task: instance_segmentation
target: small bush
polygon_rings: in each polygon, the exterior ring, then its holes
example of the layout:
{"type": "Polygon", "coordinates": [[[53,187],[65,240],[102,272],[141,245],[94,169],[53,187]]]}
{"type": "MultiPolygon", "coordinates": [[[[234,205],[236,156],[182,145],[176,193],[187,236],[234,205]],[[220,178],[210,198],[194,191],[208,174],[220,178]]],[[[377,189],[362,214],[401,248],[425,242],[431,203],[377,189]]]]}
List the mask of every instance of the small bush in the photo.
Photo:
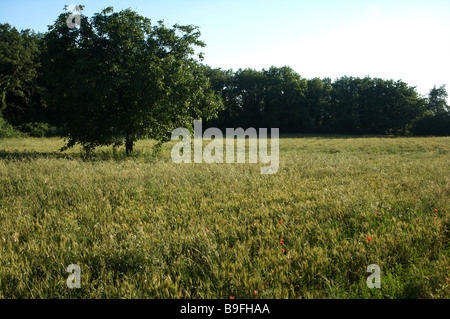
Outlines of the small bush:
{"type": "Polygon", "coordinates": [[[6,121],[0,114],[0,138],[14,137],[18,137],[22,136],[22,135],[19,131],[15,130],[13,126],[6,121]]]}

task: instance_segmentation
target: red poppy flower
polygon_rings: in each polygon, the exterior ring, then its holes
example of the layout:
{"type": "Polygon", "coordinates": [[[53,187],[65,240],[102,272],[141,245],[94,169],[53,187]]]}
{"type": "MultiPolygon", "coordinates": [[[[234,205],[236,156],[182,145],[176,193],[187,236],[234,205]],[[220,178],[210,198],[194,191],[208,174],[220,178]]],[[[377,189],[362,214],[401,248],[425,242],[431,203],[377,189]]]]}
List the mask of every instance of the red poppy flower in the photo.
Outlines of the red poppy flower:
{"type": "Polygon", "coordinates": [[[280,219],[279,223],[282,224],[283,223],[280,219]]]}
{"type": "Polygon", "coordinates": [[[370,242],[372,239],[371,238],[367,238],[368,241],[370,242]]]}
{"type": "Polygon", "coordinates": [[[257,295],[257,291],[256,290],[252,293],[255,295],[257,295]]]}
{"type": "Polygon", "coordinates": [[[433,210],[436,212],[439,210],[435,209],[433,210]]]}
{"type": "Polygon", "coordinates": [[[286,251],[283,249],[281,249],[282,253],[284,253],[286,251]]]}
{"type": "Polygon", "coordinates": [[[234,299],[234,297],[232,296],[230,296],[230,299],[234,299]]]}

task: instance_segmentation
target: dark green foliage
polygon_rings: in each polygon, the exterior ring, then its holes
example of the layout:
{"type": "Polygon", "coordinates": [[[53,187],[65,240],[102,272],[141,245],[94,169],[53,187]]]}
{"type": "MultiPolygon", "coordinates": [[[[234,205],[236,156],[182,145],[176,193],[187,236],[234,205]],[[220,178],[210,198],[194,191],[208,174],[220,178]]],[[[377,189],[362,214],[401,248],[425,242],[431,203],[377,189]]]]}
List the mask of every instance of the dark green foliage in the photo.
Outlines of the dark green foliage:
{"type": "Polygon", "coordinates": [[[16,126],[29,122],[48,122],[50,119],[41,98],[46,88],[42,85],[41,70],[41,42],[42,35],[28,30],[19,31],[7,24],[0,24],[0,111],[9,123],[16,126]]]}
{"type": "Polygon", "coordinates": [[[401,81],[386,80],[375,78],[374,79],[367,77],[363,79],[350,77],[342,77],[333,83],[333,88],[331,92],[332,117],[334,121],[333,125],[335,130],[340,133],[362,134],[394,134],[405,135],[409,133],[411,122],[416,118],[422,114],[425,101],[419,97],[414,88],[401,81]]]}
{"type": "Polygon", "coordinates": [[[419,135],[450,136],[450,109],[446,99],[448,95],[444,85],[438,88],[435,87],[429,91],[428,100],[426,106],[426,110],[422,116],[418,118],[414,126],[414,134],[419,135]]]}
{"type": "Polygon", "coordinates": [[[194,54],[194,46],[205,46],[199,39],[200,33],[196,27],[176,25],[169,30],[160,20],[156,25],[151,25],[150,20],[129,9],[114,13],[112,8],[108,8],[89,19],[82,15],[80,28],[69,29],[66,24],[67,14],[61,14],[45,36],[46,52],[44,63],[48,82],[50,106],[61,111],[64,128],[63,135],[68,138],[67,148],[79,143],[88,151],[100,145],[120,145],[125,141],[127,153],[132,151],[134,142],[141,138],[152,138],[162,142],[169,139],[171,131],[179,126],[191,128],[194,119],[214,117],[222,102],[209,88],[209,81],[201,71],[194,54]]]}
{"type": "Polygon", "coordinates": [[[13,126],[6,121],[1,115],[1,112],[0,115],[0,138],[15,137],[21,136],[20,132],[19,132],[13,128],[13,126]]]}
{"type": "Polygon", "coordinates": [[[437,115],[433,115],[428,112],[424,117],[418,120],[415,124],[414,130],[414,134],[419,135],[445,136],[450,136],[450,113],[441,114],[437,115]]]}
{"type": "Polygon", "coordinates": [[[421,98],[413,87],[408,86],[405,82],[366,77],[362,78],[344,76],[336,80],[315,78],[307,80],[302,78],[289,67],[276,68],[272,67],[268,70],[257,71],[251,69],[239,70],[235,72],[211,68],[203,66],[204,72],[210,79],[216,93],[221,95],[226,107],[217,120],[210,121],[206,126],[233,127],[241,126],[248,127],[279,127],[281,133],[328,133],[349,134],[442,135],[449,135],[449,110],[446,100],[445,86],[432,89],[428,99],[421,98]]]}
{"type": "Polygon", "coordinates": [[[31,33],[27,30],[20,32],[8,24],[0,24],[0,85],[1,109],[4,110],[7,108],[20,108],[22,103],[28,103],[30,98],[31,92],[33,88],[32,82],[37,76],[36,68],[37,44],[31,33]]]}
{"type": "Polygon", "coordinates": [[[33,123],[28,123],[24,124],[19,127],[20,131],[32,137],[52,137],[59,136],[60,134],[60,130],[58,127],[51,125],[47,123],[43,123],[31,122],[33,123]]]}
{"type": "Polygon", "coordinates": [[[427,110],[429,110],[432,114],[437,115],[448,114],[450,110],[450,109],[447,103],[446,99],[448,96],[445,86],[445,84],[438,88],[437,89],[435,85],[429,92],[428,99],[427,110]]]}

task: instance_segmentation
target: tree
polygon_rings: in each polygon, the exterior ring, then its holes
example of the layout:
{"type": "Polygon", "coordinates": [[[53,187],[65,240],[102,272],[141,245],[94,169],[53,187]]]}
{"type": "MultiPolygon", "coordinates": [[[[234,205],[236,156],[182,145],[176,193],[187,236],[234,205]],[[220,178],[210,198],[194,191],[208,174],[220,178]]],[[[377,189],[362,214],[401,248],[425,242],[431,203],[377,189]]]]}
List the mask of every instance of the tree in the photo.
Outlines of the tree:
{"type": "Polygon", "coordinates": [[[21,124],[21,118],[28,113],[30,113],[35,104],[39,102],[39,91],[40,87],[37,83],[39,63],[39,47],[40,35],[28,30],[19,31],[8,24],[0,24],[0,116],[4,116],[10,122],[15,125],[21,124]]]}
{"type": "Polygon", "coordinates": [[[308,81],[308,86],[306,100],[308,105],[309,115],[313,122],[312,130],[316,132],[326,132],[328,128],[326,126],[330,119],[329,116],[331,101],[330,102],[331,83],[331,79],[329,78],[322,79],[318,78],[314,78],[309,80],[308,81]]]}
{"type": "Polygon", "coordinates": [[[408,135],[412,128],[412,124],[414,120],[423,114],[425,101],[424,99],[420,98],[414,87],[408,86],[405,82],[398,80],[390,87],[390,91],[387,95],[389,96],[389,101],[383,105],[385,106],[384,113],[386,114],[387,122],[385,126],[386,130],[381,133],[390,133],[404,135],[408,135]]]}
{"type": "Polygon", "coordinates": [[[423,101],[418,95],[414,87],[410,87],[405,83],[400,80],[397,81],[366,77],[361,82],[359,97],[361,130],[371,134],[384,134],[388,133],[401,134],[409,134],[411,124],[423,111],[423,101]]]}
{"type": "Polygon", "coordinates": [[[233,86],[234,90],[234,99],[237,103],[237,106],[239,110],[239,120],[236,125],[244,127],[260,127],[262,122],[264,97],[263,98],[263,93],[266,82],[265,75],[260,71],[249,68],[245,69],[240,69],[235,73],[233,86]]]}
{"type": "Polygon", "coordinates": [[[353,134],[357,134],[361,133],[360,116],[360,107],[359,103],[361,79],[353,77],[344,76],[332,82],[332,88],[330,93],[331,99],[330,116],[331,118],[329,124],[331,126],[331,130],[336,133],[353,134]]]}
{"type": "Polygon", "coordinates": [[[426,104],[426,110],[423,114],[414,124],[414,133],[418,135],[431,135],[450,136],[450,110],[446,100],[447,96],[445,85],[443,85],[437,89],[435,85],[430,91],[426,104]]]}
{"type": "Polygon", "coordinates": [[[202,55],[195,56],[194,51],[196,46],[203,47],[204,43],[199,40],[200,33],[197,27],[175,25],[171,28],[166,28],[161,20],[154,26],[150,20],[129,9],[115,12],[111,6],[89,19],[82,14],[80,28],[69,29],[66,22],[69,13],[62,13],[51,27],[45,37],[46,51],[44,62],[49,92],[49,104],[60,110],[65,127],[63,134],[68,140],[65,149],[79,143],[88,152],[100,145],[121,145],[124,141],[127,154],[132,152],[135,141],[144,138],[153,138],[161,143],[170,139],[170,133],[177,127],[184,127],[193,130],[193,119],[208,119],[216,116],[222,105],[220,98],[209,88],[209,82],[199,65],[202,55]]]}
{"type": "Polygon", "coordinates": [[[308,131],[312,126],[312,121],[308,113],[305,97],[308,82],[304,79],[291,68],[287,66],[281,67],[272,67],[263,71],[267,80],[264,92],[264,126],[269,127],[279,127],[283,132],[308,131]]]}
{"type": "Polygon", "coordinates": [[[445,84],[436,89],[436,85],[431,89],[428,96],[428,100],[427,109],[431,111],[434,115],[440,115],[449,112],[450,110],[446,100],[448,96],[446,89],[446,85],[445,84]]]}

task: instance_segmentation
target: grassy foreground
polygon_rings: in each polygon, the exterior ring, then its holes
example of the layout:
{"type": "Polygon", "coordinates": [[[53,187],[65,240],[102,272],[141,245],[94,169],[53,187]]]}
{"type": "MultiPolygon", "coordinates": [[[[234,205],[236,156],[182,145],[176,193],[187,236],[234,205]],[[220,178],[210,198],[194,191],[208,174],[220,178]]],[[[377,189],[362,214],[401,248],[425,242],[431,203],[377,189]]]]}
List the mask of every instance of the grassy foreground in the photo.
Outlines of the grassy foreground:
{"type": "Polygon", "coordinates": [[[0,139],[0,298],[231,298],[450,298],[450,138],[280,138],[280,167],[277,174],[260,175],[260,164],[173,164],[170,157],[172,143],[165,145],[161,157],[152,156],[152,141],[138,141],[134,156],[125,159],[123,148],[114,153],[110,148],[98,149],[93,158],[85,159],[77,148],[61,153],[57,151],[64,143],[61,139],[0,139]],[[66,269],[72,263],[81,267],[81,288],[68,289],[66,269]],[[368,288],[366,266],[377,263],[381,270],[381,288],[368,288]]]}

